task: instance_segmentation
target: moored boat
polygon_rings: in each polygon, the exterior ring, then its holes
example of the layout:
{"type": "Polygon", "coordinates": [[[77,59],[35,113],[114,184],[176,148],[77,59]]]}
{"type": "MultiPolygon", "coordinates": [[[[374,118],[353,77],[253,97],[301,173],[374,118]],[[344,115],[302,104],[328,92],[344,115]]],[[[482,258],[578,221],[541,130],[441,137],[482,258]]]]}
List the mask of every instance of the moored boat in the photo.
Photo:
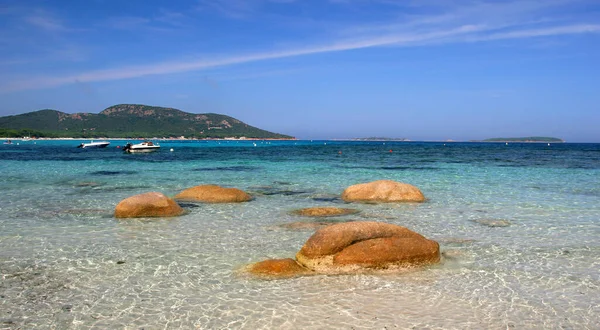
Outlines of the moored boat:
{"type": "Polygon", "coordinates": [[[102,141],[96,142],[92,141],[89,143],[82,143],[76,148],[104,148],[106,147],[111,143],[106,141],[102,141]]]}
{"type": "Polygon", "coordinates": [[[141,152],[148,152],[155,151],[159,149],[160,149],[160,145],[156,144],[151,141],[145,141],[143,142],[138,144],[134,144],[128,143],[123,147],[123,151],[126,152],[130,153],[141,152]]]}

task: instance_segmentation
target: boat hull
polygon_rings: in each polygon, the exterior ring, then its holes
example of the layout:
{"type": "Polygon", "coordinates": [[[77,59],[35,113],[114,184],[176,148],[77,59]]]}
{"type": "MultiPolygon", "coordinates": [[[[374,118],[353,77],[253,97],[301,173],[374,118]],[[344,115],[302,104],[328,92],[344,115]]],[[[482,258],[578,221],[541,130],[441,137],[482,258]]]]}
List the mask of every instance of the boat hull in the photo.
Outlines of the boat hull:
{"type": "Polygon", "coordinates": [[[129,143],[123,148],[124,152],[129,153],[144,153],[156,151],[160,149],[160,145],[155,144],[151,142],[147,141],[142,143],[136,144],[129,144],[129,143]]]}
{"type": "Polygon", "coordinates": [[[109,142],[93,142],[89,143],[83,143],[77,147],[80,148],[86,149],[93,148],[105,148],[111,143],[109,142]]]}
{"type": "Polygon", "coordinates": [[[156,151],[160,149],[160,147],[149,147],[151,148],[145,147],[141,147],[143,148],[132,148],[125,150],[125,152],[130,153],[138,153],[151,152],[156,151]]]}

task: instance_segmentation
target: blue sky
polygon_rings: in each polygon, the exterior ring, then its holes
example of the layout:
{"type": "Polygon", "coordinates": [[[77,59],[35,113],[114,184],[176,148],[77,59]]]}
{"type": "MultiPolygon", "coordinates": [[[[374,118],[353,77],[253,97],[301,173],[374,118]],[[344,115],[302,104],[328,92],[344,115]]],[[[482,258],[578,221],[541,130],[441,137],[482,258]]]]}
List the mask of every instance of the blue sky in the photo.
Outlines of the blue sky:
{"type": "Polygon", "coordinates": [[[172,107],[194,113],[215,112],[229,115],[258,127],[303,138],[395,137],[416,140],[465,140],[498,137],[541,135],[560,137],[573,142],[600,142],[600,1],[582,0],[510,1],[394,0],[228,0],[136,1],[108,0],[20,1],[0,0],[0,115],[12,115],[48,108],[69,112],[98,112],[113,104],[132,103],[172,107]]]}

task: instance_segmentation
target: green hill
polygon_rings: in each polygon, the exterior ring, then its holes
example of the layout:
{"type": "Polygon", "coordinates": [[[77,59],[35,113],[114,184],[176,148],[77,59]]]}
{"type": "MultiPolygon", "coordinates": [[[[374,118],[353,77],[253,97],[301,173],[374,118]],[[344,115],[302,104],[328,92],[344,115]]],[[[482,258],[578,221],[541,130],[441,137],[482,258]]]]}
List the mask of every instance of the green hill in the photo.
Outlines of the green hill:
{"type": "Polygon", "coordinates": [[[178,109],[130,104],[121,104],[107,108],[98,114],[88,113],[81,113],[69,114],[54,110],[41,110],[20,115],[0,117],[0,136],[8,137],[27,136],[50,137],[95,138],[101,137],[118,138],[162,137],[211,138],[239,137],[256,138],[290,139],[294,137],[266,131],[249,125],[229,116],[211,113],[197,114],[184,112],[178,109]]]}

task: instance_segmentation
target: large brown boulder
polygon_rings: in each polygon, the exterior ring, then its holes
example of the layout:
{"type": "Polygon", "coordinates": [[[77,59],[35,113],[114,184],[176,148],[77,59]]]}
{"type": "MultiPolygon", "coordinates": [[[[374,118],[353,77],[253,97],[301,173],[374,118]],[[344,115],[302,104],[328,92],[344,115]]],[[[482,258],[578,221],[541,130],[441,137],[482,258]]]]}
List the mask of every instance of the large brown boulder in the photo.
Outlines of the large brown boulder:
{"type": "Polygon", "coordinates": [[[373,182],[353,185],[344,190],[342,195],[342,199],[347,202],[369,202],[373,203],[392,202],[423,202],[425,198],[421,191],[417,188],[409,184],[388,180],[380,180],[373,182]]]}
{"type": "Polygon", "coordinates": [[[215,185],[201,185],[189,188],[181,192],[174,197],[178,200],[195,201],[211,203],[220,203],[243,202],[251,200],[251,196],[242,190],[234,188],[226,188],[215,185]]]}
{"type": "Polygon", "coordinates": [[[421,235],[406,228],[397,225],[375,222],[349,222],[329,226],[321,229],[311,236],[296,256],[297,261],[303,266],[317,272],[324,273],[338,273],[358,271],[366,269],[391,269],[435,263],[440,260],[439,243],[427,239],[421,235]]]}
{"type": "Polygon", "coordinates": [[[114,214],[116,218],[155,217],[171,217],[180,215],[184,213],[184,210],[173,200],[161,193],[157,192],[150,192],[133,196],[132,196],[123,200],[116,206],[114,214]]]}
{"type": "Polygon", "coordinates": [[[253,264],[248,267],[248,272],[254,275],[262,277],[277,278],[283,278],[310,274],[311,271],[297,263],[294,259],[288,258],[284,259],[275,259],[267,260],[253,264]]]}
{"type": "Polygon", "coordinates": [[[346,215],[353,214],[360,212],[359,210],[353,209],[333,207],[313,207],[311,208],[306,208],[293,211],[292,213],[297,215],[309,217],[329,217],[346,215]]]}

